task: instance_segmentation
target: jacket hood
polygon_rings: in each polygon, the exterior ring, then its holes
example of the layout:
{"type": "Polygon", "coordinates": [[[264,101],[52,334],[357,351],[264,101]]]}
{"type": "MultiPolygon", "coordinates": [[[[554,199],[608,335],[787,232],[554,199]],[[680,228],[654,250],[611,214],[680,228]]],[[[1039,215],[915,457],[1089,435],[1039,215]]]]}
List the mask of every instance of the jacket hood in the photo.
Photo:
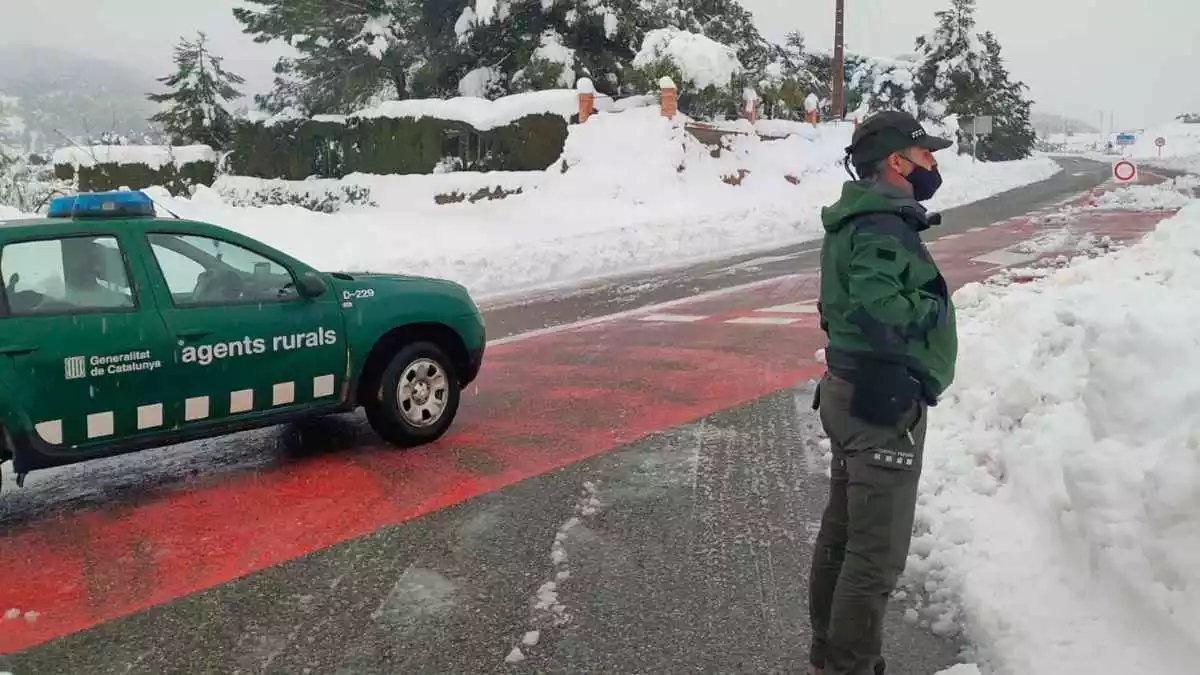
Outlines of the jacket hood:
{"type": "Polygon", "coordinates": [[[823,207],[821,214],[822,223],[826,231],[831,233],[839,231],[851,218],[870,213],[892,213],[903,216],[915,216],[920,224],[918,230],[926,228],[926,209],[912,197],[889,185],[872,181],[845,181],[839,200],[830,206],[823,207]]]}

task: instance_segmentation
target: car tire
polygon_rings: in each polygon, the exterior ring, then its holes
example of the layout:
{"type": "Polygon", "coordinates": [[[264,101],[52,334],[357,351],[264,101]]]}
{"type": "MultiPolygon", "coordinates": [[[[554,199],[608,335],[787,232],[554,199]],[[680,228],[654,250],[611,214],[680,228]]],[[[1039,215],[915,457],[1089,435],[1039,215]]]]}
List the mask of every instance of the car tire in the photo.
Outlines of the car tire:
{"type": "Polygon", "coordinates": [[[429,443],[441,437],[450,426],[458,410],[460,399],[459,379],[452,362],[438,346],[429,342],[418,342],[405,346],[396,352],[380,376],[370,398],[363,403],[369,423],[378,435],[390,444],[406,448],[429,443]]]}

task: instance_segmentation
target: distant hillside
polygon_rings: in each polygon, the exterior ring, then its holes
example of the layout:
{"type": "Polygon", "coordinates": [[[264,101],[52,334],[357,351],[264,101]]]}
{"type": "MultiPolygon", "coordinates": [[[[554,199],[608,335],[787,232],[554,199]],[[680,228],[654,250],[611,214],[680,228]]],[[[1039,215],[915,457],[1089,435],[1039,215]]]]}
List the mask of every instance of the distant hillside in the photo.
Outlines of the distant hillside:
{"type": "Polygon", "coordinates": [[[128,135],[140,135],[148,130],[146,119],[156,108],[144,98],[147,92],[156,90],[158,85],[153,76],[123,65],[46,48],[0,44],[0,94],[19,99],[15,112],[25,124],[23,138],[15,139],[18,145],[37,150],[66,144],[63,135],[80,142],[108,131],[128,135]]]}
{"type": "Polygon", "coordinates": [[[1100,133],[1099,129],[1080,120],[1051,113],[1039,112],[1034,112],[1031,116],[1032,123],[1039,137],[1046,137],[1052,134],[1062,134],[1068,131],[1072,133],[1100,133]]]}

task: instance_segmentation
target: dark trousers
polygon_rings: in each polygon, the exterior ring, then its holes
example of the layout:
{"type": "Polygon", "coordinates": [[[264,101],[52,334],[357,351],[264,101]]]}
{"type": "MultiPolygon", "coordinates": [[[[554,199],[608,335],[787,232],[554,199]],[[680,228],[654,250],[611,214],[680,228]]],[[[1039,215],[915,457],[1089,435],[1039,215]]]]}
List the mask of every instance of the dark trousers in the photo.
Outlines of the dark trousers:
{"type": "Polygon", "coordinates": [[[874,675],[882,666],[882,627],[889,597],[905,565],[911,537],[926,431],[926,404],[918,401],[900,423],[892,427],[877,426],[849,415],[852,384],[827,373],[819,385],[819,409],[822,425],[831,442],[833,457],[829,497],[812,557],[809,603],[813,637],[809,663],[823,669],[824,675],[874,675]]]}

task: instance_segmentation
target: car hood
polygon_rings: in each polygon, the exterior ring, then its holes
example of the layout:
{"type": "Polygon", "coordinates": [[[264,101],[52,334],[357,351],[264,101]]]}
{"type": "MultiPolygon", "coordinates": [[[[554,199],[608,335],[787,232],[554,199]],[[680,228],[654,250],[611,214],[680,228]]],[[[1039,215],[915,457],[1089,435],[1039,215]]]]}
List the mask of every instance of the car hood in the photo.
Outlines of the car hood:
{"type": "Polygon", "coordinates": [[[412,292],[426,291],[444,295],[449,295],[470,298],[469,292],[462,284],[446,279],[414,275],[386,273],[352,272],[335,272],[330,275],[342,286],[352,288],[374,287],[379,288],[387,288],[412,292]]]}

